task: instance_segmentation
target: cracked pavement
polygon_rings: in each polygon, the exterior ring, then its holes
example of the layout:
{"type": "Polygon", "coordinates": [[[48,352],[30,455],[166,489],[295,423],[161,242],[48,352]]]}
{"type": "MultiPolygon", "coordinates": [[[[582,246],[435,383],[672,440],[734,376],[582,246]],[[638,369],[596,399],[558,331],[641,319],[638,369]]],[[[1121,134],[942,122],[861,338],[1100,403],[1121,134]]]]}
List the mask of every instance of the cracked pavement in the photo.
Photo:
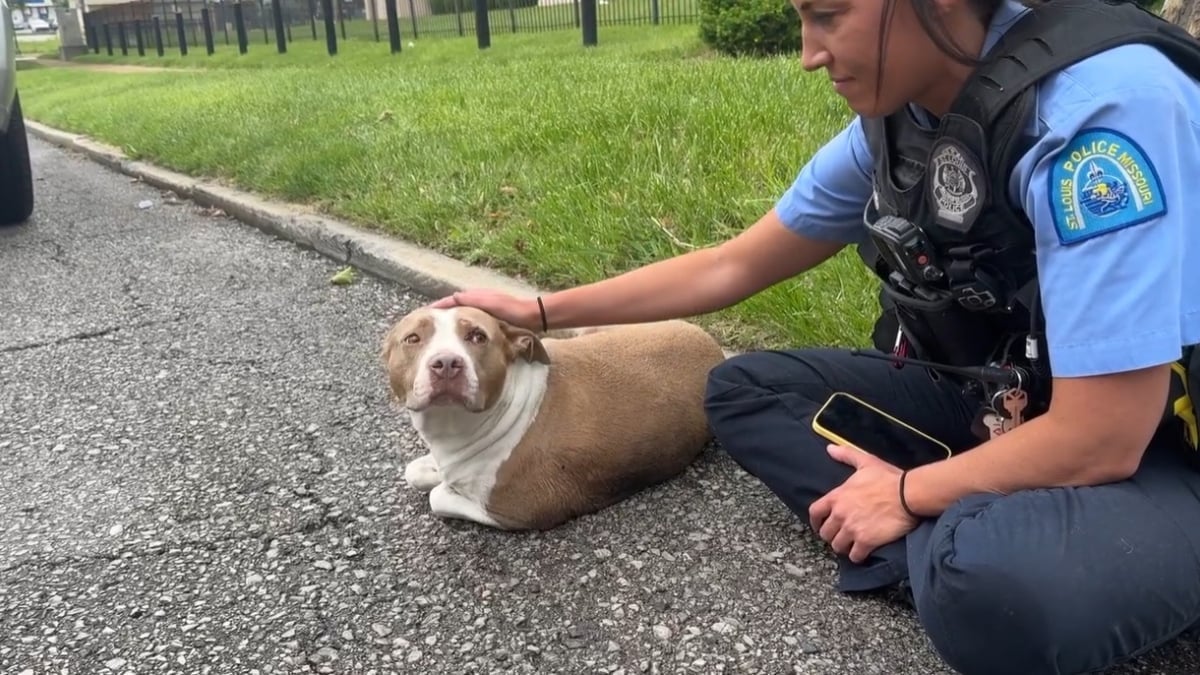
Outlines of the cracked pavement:
{"type": "MultiPolygon", "coordinates": [[[[348,287],[328,283],[340,264],[188,203],[170,204],[159,191],[32,139],[39,204],[31,224],[0,232],[0,632],[0,671],[7,673],[812,673],[895,674],[948,672],[928,646],[909,607],[881,596],[847,597],[833,591],[834,565],[820,544],[764,489],[718,452],[708,452],[681,477],[608,510],[545,533],[506,533],[431,517],[424,496],[403,487],[402,465],[420,454],[413,431],[387,397],[377,346],[390,321],[424,300],[390,283],[366,276],[348,287]]],[[[1200,650],[1192,637],[1157,650],[1121,673],[1194,673],[1200,650]]]]}

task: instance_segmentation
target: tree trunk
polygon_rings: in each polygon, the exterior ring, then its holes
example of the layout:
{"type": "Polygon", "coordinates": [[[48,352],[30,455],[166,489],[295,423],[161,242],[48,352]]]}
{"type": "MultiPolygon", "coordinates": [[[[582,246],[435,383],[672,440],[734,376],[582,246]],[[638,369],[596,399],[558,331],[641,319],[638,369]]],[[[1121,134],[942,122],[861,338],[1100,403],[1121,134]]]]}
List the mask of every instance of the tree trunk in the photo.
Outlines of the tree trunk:
{"type": "Polygon", "coordinates": [[[1200,0],[1165,0],[1161,13],[1163,18],[1184,28],[1193,36],[1200,37],[1200,0]]]}

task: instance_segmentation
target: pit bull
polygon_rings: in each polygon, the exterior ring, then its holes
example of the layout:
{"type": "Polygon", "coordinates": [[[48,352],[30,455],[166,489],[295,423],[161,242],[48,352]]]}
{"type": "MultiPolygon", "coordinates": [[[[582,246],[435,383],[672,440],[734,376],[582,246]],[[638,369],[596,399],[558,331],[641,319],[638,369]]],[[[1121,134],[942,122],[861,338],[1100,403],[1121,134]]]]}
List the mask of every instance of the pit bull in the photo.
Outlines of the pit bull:
{"type": "Polygon", "coordinates": [[[428,452],[405,467],[405,480],[412,488],[428,492],[431,511],[440,517],[461,519],[504,530],[549,529],[579,516],[598,511],[684,471],[712,438],[702,406],[708,371],[726,357],[719,344],[701,328],[682,320],[586,329],[559,337],[545,336],[506,323],[479,309],[464,307],[442,309],[422,307],[401,318],[385,334],[381,354],[392,395],[405,407],[428,452]]]}

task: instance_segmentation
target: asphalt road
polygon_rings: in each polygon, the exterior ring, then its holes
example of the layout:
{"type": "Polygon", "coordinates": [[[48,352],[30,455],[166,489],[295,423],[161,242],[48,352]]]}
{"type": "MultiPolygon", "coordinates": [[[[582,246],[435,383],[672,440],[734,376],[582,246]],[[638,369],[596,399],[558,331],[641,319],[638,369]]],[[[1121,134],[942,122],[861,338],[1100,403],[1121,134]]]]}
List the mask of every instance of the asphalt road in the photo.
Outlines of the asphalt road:
{"type": "MultiPolygon", "coordinates": [[[[378,356],[379,340],[391,321],[422,301],[403,288],[369,277],[344,287],[329,283],[339,264],[188,203],[171,204],[159,191],[34,141],[39,207],[31,224],[0,233],[0,637],[2,673],[762,673],[933,674],[945,672],[906,606],[880,597],[844,597],[832,591],[834,567],[828,555],[783,507],[718,452],[709,452],[681,478],[598,514],[545,533],[512,534],[431,517],[424,496],[404,488],[401,467],[420,452],[404,417],[388,400],[378,356]]],[[[1200,649],[1189,641],[1170,645],[1122,672],[1195,672],[1200,649]]]]}

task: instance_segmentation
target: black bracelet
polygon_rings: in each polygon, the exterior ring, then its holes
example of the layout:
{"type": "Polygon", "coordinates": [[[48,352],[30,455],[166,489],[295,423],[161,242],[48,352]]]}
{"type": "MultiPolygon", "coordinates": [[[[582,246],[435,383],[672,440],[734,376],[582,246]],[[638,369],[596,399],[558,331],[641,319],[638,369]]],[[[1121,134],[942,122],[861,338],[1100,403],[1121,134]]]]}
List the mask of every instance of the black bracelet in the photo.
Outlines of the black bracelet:
{"type": "Polygon", "coordinates": [[[542,300],[541,296],[537,296],[537,304],[538,304],[541,317],[542,325],[542,332],[548,332],[548,325],[545,308],[542,300]]]}
{"type": "Polygon", "coordinates": [[[918,520],[922,520],[922,517],[911,510],[907,503],[905,496],[905,486],[906,478],[908,474],[908,470],[904,470],[901,474],[899,482],[899,501],[902,508],[910,517],[918,520]]]}

